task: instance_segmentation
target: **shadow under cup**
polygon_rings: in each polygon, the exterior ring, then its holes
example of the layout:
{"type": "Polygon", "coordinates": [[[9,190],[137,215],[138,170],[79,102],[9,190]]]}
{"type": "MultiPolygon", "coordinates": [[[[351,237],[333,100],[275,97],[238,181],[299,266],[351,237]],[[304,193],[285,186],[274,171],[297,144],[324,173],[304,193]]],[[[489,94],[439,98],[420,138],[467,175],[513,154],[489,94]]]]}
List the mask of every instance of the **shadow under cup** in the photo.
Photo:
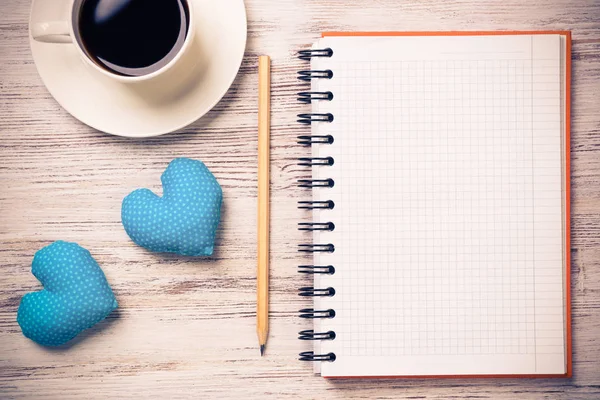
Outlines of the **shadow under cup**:
{"type": "Polygon", "coordinates": [[[72,17],[75,39],[90,60],[105,71],[123,77],[141,77],[159,71],[173,60],[183,48],[190,29],[190,9],[187,0],[75,0],[72,17]]]}

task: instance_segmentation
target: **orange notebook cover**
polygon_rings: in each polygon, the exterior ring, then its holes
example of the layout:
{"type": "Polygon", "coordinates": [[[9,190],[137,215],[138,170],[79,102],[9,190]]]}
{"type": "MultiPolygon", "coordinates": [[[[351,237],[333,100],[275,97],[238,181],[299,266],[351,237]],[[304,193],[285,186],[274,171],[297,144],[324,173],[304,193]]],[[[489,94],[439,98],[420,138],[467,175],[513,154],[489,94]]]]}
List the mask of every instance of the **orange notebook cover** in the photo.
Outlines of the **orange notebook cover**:
{"type": "MultiPolygon", "coordinates": [[[[459,378],[463,377],[492,378],[512,378],[516,377],[527,378],[568,377],[572,377],[572,346],[571,313],[570,264],[570,97],[571,75],[571,33],[568,31],[501,31],[497,32],[481,31],[474,31],[472,32],[326,32],[321,35],[325,39],[331,38],[348,37],[365,38],[374,37],[387,38],[396,37],[433,37],[437,36],[444,37],[477,36],[505,36],[528,35],[558,35],[564,39],[564,49],[561,55],[561,62],[565,62],[561,70],[564,75],[561,79],[564,79],[564,89],[563,98],[559,98],[564,107],[561,110],[563,127],[562,132],[562,162],[562,206],[561,223],[564,225],[561,231],[564,236],[562,238],[562,253],[564,269],[564,274],[562,283],[564,294],[564,341],[565,373],[485,373],[481,374],[473,373],[441,374],[420,374],[416,375],[408,374],[389,374],[385,373],[380,375],[376,374],[358,375],[351,373],[344,375],[345,368],[341,367],[334,373],[327,373],[334,370],[328,366],[339,362],[343,363],[345,358],[356,360],[360,360],[361,354],[371,354],[373,360],[381,359],[385,363],[389,363],[392,358],[386,358],[384,353],[392,351],[396,354],[407,354],[405,353],[399,353],[411,347],[409,345],[403,349],[393,348],[385,348],[385,344],[379,347],[372,345],[379,340],[384,343],[388,339],[378,337],[368,333],[361,339],[361,332],[357,333],[350,328],[345,328],[349,336],[352,332],[351,338],[344,338],[342,333],[338,334],[335,341],[322,340],[322,343],[316,343],[314,353],[318,355],[319,353],[330,354],[334,354],[336,349],[340,352],[341,356],[337,356],[334,362],[324,361],[322,366],[317,368],[321,375],[328,378],[386,378],[393,377],[416,378],[459,378]],[[356,339],[354,344],[353,339],[356,339]],[[364,343],[367,343],[365,347],[364,343]]],[[[360,109],[348,111],[348,105],[345,103],[346,109],[341,105],[344,103],[334,103],[338,98],[335,92],[337,90],[343,92],[345,89],[339,85],[352,86],[353,82],[351,78],[357,76],[357,82],[368,80],[369,75],[360,75],[361,69],[370,68],[375,69],[380,68],[368,60],[362,60],[361,66],[348,66],[350,73],[343,72],[338,74],[332,67],[332,73],[333,79],[327,80],[317,80],[313,79],[311,90],[315,93],[330,93],[333,100],[330,107],[328,104],[321,105],[323,102],[313,107],[313,113],[327,115],[326,112],[330,110],[332,126],[325,127],[321,125],[313,123],[313,135],[319,136],[328,133],[341,136],[339,142],[343,142],[345,131],[352,131],[358,123],[361,129],[368,130],[373,133],[381,134],[385,137],[389,146],[394,146],[395,139],[385,133],[394,129],[388,125],[387,128],[381,128],[377,125],[378,117],[371,117],[375,115],[381,116],[382,114],[374,114],[373,108],[364,110],[360,109]],[[339,113],[352,111],[353,114],[360,116],[352,119],[354,127],[348,121],[345,126],[343,121],[339,122],[340,119],[334,111],[339,113]],[[363,116],[372,124],[376,124],[377,128],[362,127],[360,117],[363,116]],[[343,82],[343,84],[335,82],[336,78],[341,79],[337,82],[343,82]]],[[[338,185],[338,181],[342,182],[338,190],[334,185],[330,197],[339,196],[341,210],[344,206],[343,200],[353,196],[361,196],[360,192],[353,192],[343,187],[343,181],[345,176],[341,170],[344,166],[348,166],[352,159],[357,160],[362,159],[359,157],[368,157],[367,152],[361,152],[361,145],[366,147],[372,146],[372,142],[365,141],[362,145],[360,135],[355,136],[347,135],[352,141],[352,144],[341,144],[337,148],[338,138],[336,137],[333,145],[329,148],[322,147],[316,150],[313,147],[313,156],[319,156],[316,158],[323,158],[323,156],[328,155],[328,151],[334,155],[331,159],[337,158],[343,160],[338,167],[338,161],[329,169],[321,168],[317,172],[313,172],[313,178],[323,178],[335,175],[336,186],[338,185]],[[347,146],[346,148],[340,146],[347,146]]],[[[335,243],[335,249],[336,253],[340,247],[342,254],[344,249],[359,248],[360,242],[352,242],[347,239],[351,234],[347,227],[343,227],[345,223],[349,226],[344,219],[349,217],[341,211],[332,211],[331,217],[341,218],[341,221],[335,221],[336,231],[339,225],[340,230],[348,229],[343,233],[347,236],[336,236],[333,232],[329,237],[327,233],[316,232],[314,237],[315,243],[324,242],[335,239],[345,241],[339,246],[335,243]]],[[[356,261],[349,261],[348,264],[341,264],[338,269],[345,274],[342,278],[331,278],[315,275],[315,287],[326,286],[334,282],[341,286],[346,284],[341,282],[334,279],[346,279],[345,283],[357,277],[362,277],[360,267],[357,266],[354,270],[349,265],[356,261]],[[344,272],[347,267],[349,272],[344,272]]],[[[344,293],[344,286],[339,291],[336,287],[336,296],[343,296],[342,300],[335,300],[334,304],[342,309],[341,313],[336,309],[336,318],[344,318],[343,315],[360,315],[360,306],[358,306],[359,311],[352,314],[352,306],[345,307],[345,302],[351,302],[353,298],[359,297],[362,295],[353,296],[349,293],[344,293]]],[[[343,259],[336,259],[333,254],[324,253],[322,254],[316,253],[314,263],[316,265],[326,265],[329,263],[343,263],[343,259]]],[[[376,158],[371,160],[372,165],[376,168],[378,164],[383,166],[382,172],[387,169],[385,167],[386,154],[385,150],[376,150],[380,152],[376,158]]],[[[316,320],[314,332],[325,331],[334,326],[334,322],[330,322],[326,319],[322,321],[316,320]]],[[[399,76],[384,75],[390,71],[379,70],[375,76],[379,77],[386,76],[388,86],[393,84],[398,85],[399,76]]],[[[389,90],[385,96],[386,101],[397,100],[399,103],[393,103],[395,108],[403,100],[401,90],[394,94],[389,90]]],[[[410,77],[415,76],[415,79],[424,79],[432,86],[442,81],[432,77],[431,81],[427,81],[427,77],[423,78],[412,69],[407,72],[403,72],[410,77]]],[[[535,84],[533,83],[545,78],[543,74],[535,75],[532,72],[531,76],[520,77],[519,79],[524,79],[528,82],[532,82],[531,87],[535,84]]],[[[310,69],[318,71],[327,67],[327,60],[319,58],[310,69]]],[[[326,308],[328,304],[326,298],[317,298],[315,301],[315,309],[326,308]]],[[[369,104],[378,104],[369,107],[391,107],[383,100],[379,99],[369,104]]],[[[405,115],[413,115],[415,119],[407,124],[414,123],[422,123],[420,114],[409,114],[405,115]]],[[[327,194],[314,194],[315,200],[327,200],[327,194]]],[[[540,98],[541,103],[548,102],[554,104],[556,98],[540,98]]],[[[382,332],[387,335],[390,326],[385,320],[380,326],[387,326],[382,332]]],[[[364,201],[379,205],[384,204],[367,197],[364,201]]],[[[364,221],[370,221],[372,211],[367,210],[364,221]]],[[[397,273],[388,268],[376,271],[383,271],[389,275],[397,273]]],[[[431,138],[427,136],[427,131],[420,132],[425,135],[425,140],[430,140],[425,142],[424,146],[431,142],[431,138]]],[[[327,217],[321,217],[322,213],[318,213],[318,222],[323,223],[327,217]]],[[[543,198],[539,203],[538,208],[547,206],[543,198]]],[[[359,93],[358,83],[355,89],[349,89],[351,93],[359,93]],[[351,91],[356,90],[356,92],[351,91]]],[[[383,216],[380,220],[386,219],[384,214],[385,208],[377,211],[383,216]]],[[[546,180],[550,181],[553,177],[545,177],[545,175],[540,179],[545,182],[546,180]]],[[[549,342],[552,337],[548,338],[543,337],[535,339],[544,342],[547,338],[549,342]]],[[[427,57],[423,64],[407,64],[410,65],[429,65],[431,69],[431,64],[427,64],[427,57]]],[[[540,156],[540,163],[543,164],[546,156],[542,154],[540,156]]],[[[545,59],[541,57],[539,64],[544,65],[545,59]]],[[[333,55],[337,54],[335,46],[331,46],[333,49],[333,55]]],[[[548,75],[549,82],[554,79],[549,73],[548,75]]],[[[426,253],[420,253],[419,257],[426,257],[426,253]]],[[[532,105],[531,109],[535,109],[533,100],[530,101],[532,105]]],[[[402,154],[388,151],[387,155],[392,154],[402,154]]],[[[540,279],[543,283],[546,276],[541,276],[540,279]]],[[[548,279],[549,284],[554,283],[550,277],[548,279]]],[[[362,49],[363,44],[358,44],[358,49],[362,49]]],[[[361,255],[355,254],[350,256],[355,258],[361,255]]],[[[405,122],[403,121],[399,122],[394,120],[397,125],[405,122]]],[[[437,95],[432,91],[432,96],[444,96],[442,95],[437,95]]],[[[395,191],[395,196],[403,196],[395,191]]],[[[430,115],[429,118],[436,118],[436,115],[430,115]]],[[[378,251],[386,252],[385,247],[378,251]]],[[[398,315],[393,312],[385,315],[398,315]]],[[[521,100],[517,100],[515,104],[519,105],[521,100]]],[[[388,236],[392,230],[385,231],[388,236]]],[[[360,287],[360,285],[351,287],[355,289],[360,287]]],[[[369,332],[369,323],[367,323],[367,332],[369,332]]],[[[348,45],[347,53],[352,48],[348,45]]],[[[543,124],[544,120],[535,122],[543,124]]],[[[542,235],[540,241],[546,240],[542,235]]],[[[512,62],[507,55],[508,63],[512,62]]],[[[385,87],[382,87],[381,91],[386,91],[385,87]]],[[[519,116],[515,126],[519,124],[519,116]]],[[[357,219],[363,218],[365,216],[358,216],[357,219]]],[[[416,231],[413,230],[411,234],[414,235],[416,231]]],[[[539,322],[540,326],[546,322],[539,322]]],[[[416,359],[420,361],[424,356],[416,359]]],[[[473,59],[476,61],[482,62],[482,60],[473,59]]],[[[380,175],[375,174],[374,176],[378,178],[380,175]]],[[[364,191],[369,191],[369,188],[365,188],[364,191]]],[[[390,338],[387,343],[393,342],[390,338]]],[[[474,107],[479,105],[474,102],[474,107]]],[[[549,115],[549,120],[554,117],[549,115]]],[[[357,214],[354,209],[352,214],[357,214]]],[[[402,88],[402,82],[398,87],[402,88]]],[[[549,205],[552,199],[548,199],[549,205]]],[[[377,332],[377,328],[371,330],[377,332]]],[[[545,50],[547,54],[552,53],[545,50]]],[[[381,332],[374,334],[378,336],[381,332]]],[[[405,344],[408,340],[404,338],[405,344]]],[[[399,355],[398,361],[402,359],[399,355]]],[[[533,49],[532,51],[532,61],[533,59],[533,49]]],[[[534,122],[530,122],[532,127],[534,122]]],[[[534,210],[532,215],[536,215],[534,210]]],[[[363,239],[363,245],[365,240],[371,239],[363,239]]],[[[367,280],[371,278],[367,275],[367,280]]],[[[533,115],[532,119],[537,117],[533,115]]],[[[411,127],[414,125],[405,125],[411,127]]],[[[557,160],[548,160],[554,162],[557,160]]],[[[477,175],[468,175],[472,177],[477,175]]],[[[348,369],[349,372],[354,369],[348,369]]],[[[508,50],[506,53],[511,54],[508,50]]],[[[387,62],[394,62],[392,56],[392,61],[387,62]]],[[[425,101],[431,100],[426,98],[425,101]]],[[[343,114],[348,115],[352,116],[352,114],[343,114]]],[[[390,114],[386,114],[388,118],[390,114]]],[[[406,316],[402,317],[406,320],[406,316]]],[[[490,52],[494,51],[491,48],[490,52]]],[[[457,90],[455,85],[454,90],[457,90]]],[[[352,105],[356,104],[353,101],[352,105]]],[[[368,169],[368,166],[363,167],[368,169]]],[[[434,270],[433,274],[437,273],[434,270]]],[[[419,125],[422,127],[426,125],[419,125]]],[[[336,209],[338,203],[336,202],[336,209]]],[[[341,53],[344,54],[342,49],[341,53]]],[[[313,101],[313,104],[317,102],[313,101]]],[[[398,142],[402,145],[402,142],[398,142]]],[[[359,208],[358,210],[364,210],[359,208]]]]}

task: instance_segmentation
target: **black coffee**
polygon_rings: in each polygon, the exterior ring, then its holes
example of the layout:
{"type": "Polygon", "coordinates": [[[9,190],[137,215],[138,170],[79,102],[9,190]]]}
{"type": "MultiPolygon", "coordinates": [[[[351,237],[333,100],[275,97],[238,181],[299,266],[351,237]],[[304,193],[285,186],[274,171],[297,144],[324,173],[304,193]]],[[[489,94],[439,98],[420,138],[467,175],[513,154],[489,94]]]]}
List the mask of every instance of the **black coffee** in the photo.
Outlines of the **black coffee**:
{"type": "Polygon", "coordinates": [[[181,48],[185,40],[189,24],[189,11],[186,0],[84,0],[80,9],[79,22],[79,32],[83,46],[90,57],[107,70],[126,76],[139,76],[151,73],[161,68],[174,58],[181,48]]]}

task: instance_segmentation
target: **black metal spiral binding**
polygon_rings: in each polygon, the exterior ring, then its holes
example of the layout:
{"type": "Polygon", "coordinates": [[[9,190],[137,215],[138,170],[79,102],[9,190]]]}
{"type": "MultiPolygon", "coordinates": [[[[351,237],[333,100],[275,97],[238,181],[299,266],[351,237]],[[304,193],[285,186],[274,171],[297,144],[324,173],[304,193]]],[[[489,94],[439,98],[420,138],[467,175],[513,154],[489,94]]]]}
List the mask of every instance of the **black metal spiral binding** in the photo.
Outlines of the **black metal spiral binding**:
{"type": "Polygon", "coordinates": [[[330,319],[335,318],[336,314],[335,310],[331,309],[325,310],[315,310],[311,308],[303,309],[299,310],[301,318],[310,319],[330,319]]]}
{"type": "Polygon", "coordinates": [[[333,157],[308,157],[304,158],[300,158],[299,160],[299,164],[297,165],[304,166],[330,166],[334,165],[334,161],[333,157]]]}
{"type": "Polygon", "coordinates": [[[330,319],[335,318],[336,314],[335,310],[331,309],[325,310],[315,310],[311,308],[306,308],[308,309],[303,309],[299,310],[300,316],[301,318],[310,319],[330,319]]]}
{"type": "Polygon", "coordinates": [[[326,187],[334,187],[335,183],[333,179],[329,178],[330,179],[302,179],[298,180],[298,186],[303,188],[326,187]]]}
{"type": "Polygon", "coordinates": [[[331,200],[327,200],[329,201],[302,201],[298,202],[298,208],[301,209],[311,210],[316,209],[334,209],[335,205],[335,203],[331,200]]]}
{"type": "Polygon", "coordinates": [[[302,265],[298,267],[298,271],[299,273],[308,274],[326,274],[333,275],[335,272],[335,268],[331,265],[324,266],[306,265],[302,265]]]}
{"type": "Polygon", "coordinates": [[[326,92],[302,92],[298,93],[298,101],[309,104],[316,100],[331,101],[333,100],[334,96],[330,90],[326,92]]]}
{"type": "Polygon", "coordinates": [[[298,52],[298,58],[306,61],[310,61],[312,58],[317,57],[330,57],[333,55],[333,51],[330,47],[325,49],[305,50],[303,50],[298,52]]]}
{"type": "Polygon", "coordinates": [[[302,114],[299,114],[297,122],[304,124],[309,125],[315,122],[333,122],[334,118],[333,114],[329,113],[306,113],[302,114]]]}
{"type": "Polygon", "coordinates": [[[301,252],[310,253],[325,252],[329,252],[331,253],[335,251],[335,248],[333,244],[300,244],[299,247],[298,251],[301,252]]]}
{"type": "Polygon", "coordinates": [[[308,274],[326,274],[333,275],[335,272],[335,268],[331,265],[324,266],[308,265],[300,265],[302,266],[298,266],[298,271],[299,273],[308,274]]]}
{"type": "Polygon", "coordinates": [[[335,354],[331,352],[326,354],[316,354],[315,355],[313,351],[306,351],[308,352],[303,352],[299,354],[300,356],[299,360],[302,361],[330,361],[332,362],[336,360],[336,356],[335,354]]]}
{"type": "Polygon", "coordinates": [[[300,287],[298,295],[304,297],[333,297],[336,292],[334,288],[330,287],[321,289],[322,288],[306,287],[300,287]]]}
{"type": "Polygon", "coordinates": [[[310,146],[313,144],[333,144],[334,140],[333,136],[329,135],[315,135],[313,136],[298,136],[298,144],[304,145],[306,146],[310,146]]]}
{"type": "Polygon", "coordinates": [[[314,332],[314,330],[304,330],[300,332],[299,333],[299,339],[302,340],[332,340],[336,338],[336,334],[334,331],[322,332],[314,332]]]}
{"type": "Polygon", "coordinates": [[[331,222],[326,222],[328,223],[298,223],[299,227],[298,229],[302,231],[333,231],[335,228],[335,224],[331,222]]]}
{"type": "Polygon", "coordinates": [[[314,79],[332,79],[334,75],[332,70],[305,70],[298,72],[298,79],[307,82],[309,82],[314,79]]]}
{"type": "MultiPolygon", "coordinates": [[[[330,91],[304,91],[298,93],[298,101],[307,104],[324,101],[333,101],[335,95],[330,91]]],[[[334,115],[330,113],[303,113],[298,115],[298,122],[307,125],[318,123],[330,123],[334,121],[334,115]]],[[[334,75],[330,69],[312,69],[298,72],[298,77],[301,81],[310,82],[316,79],[332,79],[334,75]]],[[[299,288],[299,296],[308,297],[333,297],[336,292],[333,287],[319,288],[308,286],[299,288]]],[[[334,138],[330,135],[305,135],[298,137],[298,144],[306,146],[310,146],[319,144],[330,145],[334,143],[334,138]]],[[[331,265],[302,265],[298,267],[298,273],[317,275],[331,275],[335,273],[335,267],[331,265]]],[[[332,167],[335,162],[332,156],[324,157],[304,157],[299,159],[299,165],[309,167],[332,167]]],[[[307,308],[299,311],[300,317],[307,319],[329,319],[334,318],[336,314],[333,309],[318,310],[307,308]]],[[[336,184],[332,178],[325,179],[301,179],[297,181],[300,188],[332,188],[336,184]]],[[[325,232],[335,230],[335,224],[331,222],[302,222],[298,224],[298,229],[302,231],[321,231],[325,232]]],[[[299,340],[333,340],[336,336],[335,331],[317,332],[310,330],[304,330],[299,333],[299,340]]],[[[335,206],[333,200],[315,201],[301,201],[297,204],[300,209],[313,210],[332,210],[335,206]]],[[[298,251],[306,253],[330,253],[335,251],[335,245],[330,244],[303,244],[299,245],[298,251]]],[[[334,361],[336,357],[335,353],[317,354],[311,351],[300,353],[300,360],[307,361],[334,361]]],[[[317,50],[306,50],[299,52],[299,59],[310,61],[313,57],[330,57],[334,54],[331,48],[317,50]]]]}

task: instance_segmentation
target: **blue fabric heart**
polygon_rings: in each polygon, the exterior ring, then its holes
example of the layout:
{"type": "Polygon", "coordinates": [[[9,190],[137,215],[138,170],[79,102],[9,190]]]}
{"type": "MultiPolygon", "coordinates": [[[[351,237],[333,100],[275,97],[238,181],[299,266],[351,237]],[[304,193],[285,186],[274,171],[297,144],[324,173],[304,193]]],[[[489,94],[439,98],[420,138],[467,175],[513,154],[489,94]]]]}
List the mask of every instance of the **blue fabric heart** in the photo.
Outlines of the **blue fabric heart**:
{"type": "Polygon", "coordinates": [[[180,158],[172,161],[162,175],[163,196],[159,197],[148,189],[140,189],[133,192],[124,199],[122,205],[122,223],[129,237],[138,245],[154,252],[169,252],[189,256],[212,256],[217,227],[219,223],[222,200],[222,189],[213,175],[202,162],[185,158],[180,158]]]}
{"type": "Polygon", "coordinates": [[[101,269],[88,250],[74,243],[58,241],[36,252],[32,265],[32,274],[44,285],[44,290],[27,294],[22,298],[17,315],[17,321],[26,337],[42,345],[49,346],[59,346],[71,340],[81,332],[102,320],[118,306],[114,295],[101,269]]]}

